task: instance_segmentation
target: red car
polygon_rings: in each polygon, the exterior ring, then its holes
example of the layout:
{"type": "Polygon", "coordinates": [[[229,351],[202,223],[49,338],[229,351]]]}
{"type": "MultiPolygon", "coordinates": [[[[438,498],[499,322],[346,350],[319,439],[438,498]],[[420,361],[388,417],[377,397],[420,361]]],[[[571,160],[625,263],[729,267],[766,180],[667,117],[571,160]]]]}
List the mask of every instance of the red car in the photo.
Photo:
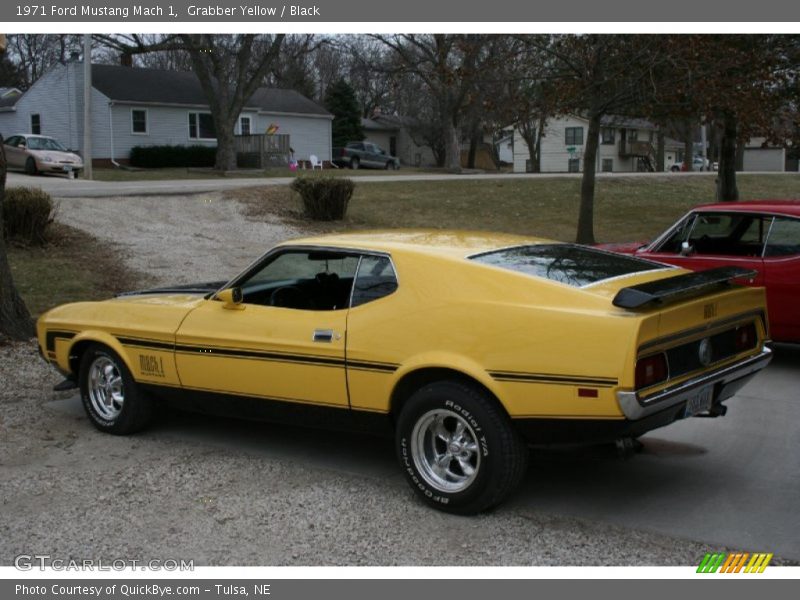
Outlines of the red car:
{"type": "Polygon", "coordinates": [[[753,278],[744,280],[743,284],[766,287],[771,336],[774,341],[800,342],[800,201],[780,200],[758,200],[701,205],[693,209],[651,243],[605,244],[603,248],[697,271],[724,266],[738,266],[751,269],[758,273],[753,278]]]}

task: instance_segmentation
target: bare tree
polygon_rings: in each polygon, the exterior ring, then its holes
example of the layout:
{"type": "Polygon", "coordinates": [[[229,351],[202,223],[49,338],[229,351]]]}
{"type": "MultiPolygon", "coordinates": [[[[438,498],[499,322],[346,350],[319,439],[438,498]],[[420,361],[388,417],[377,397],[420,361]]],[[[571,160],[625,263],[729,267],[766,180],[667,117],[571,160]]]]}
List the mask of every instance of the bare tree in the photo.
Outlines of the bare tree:
{"type": "Polygon", "coordinates": [[[31,34],[16,34],[8,36],[7,55],[19,67],[21,78],[20,82],[22,89],[28,89],[45,72],[56,63],[65,63],[73,52],[80,52],[80,36],[64,34],[55,35],[31,34]]]}
{"type": "Polygon", "coordinates": [[[278,59],[280,50],[285,34],[267,35],[242,34],[232,35],[198,34],[184,35],[180,37],[191,58],[193,69],[206,95],[215,124],[217,143],[215,168],[222,171],[236,169],[236,158],[234,146],[234,129],[236,121],[245,104],[256,91],[278,59]]]}
{"type": "Polygon", "coordinates": [[[389,36],[379,34],[374,37],[392,49],[398,58],[401,70],[416,76],[424,83],[436,105],[436,111],[441,121],[440,126],[444,136],[445,167],[454,171],[461,171],[461,151],[460,147],[461,127],[465,108],[472,99],[471,94],[477,89],[482,71],[487,66],[481,64],[487,50],[488,36],[472,34],[406,34],[389,36]]]}
{"type": "Polygon", "coordinates": [[[656,79],[659,74],[659,65],[666,59],[659,36],[615,35],[554,36],[546,41],[535,39],[531,42],[552,57],[555,77],[554,86],[556,107],[559,113],[571,113],[583,115],[589,121],[583,159],[583,173],[581,185],[581,197],[576,238],[578,243],[594,244],[594,199],[597,155],[602,117],[610,115],[640,115],[645,112],[649,97],[654,93],[656,79]]]}

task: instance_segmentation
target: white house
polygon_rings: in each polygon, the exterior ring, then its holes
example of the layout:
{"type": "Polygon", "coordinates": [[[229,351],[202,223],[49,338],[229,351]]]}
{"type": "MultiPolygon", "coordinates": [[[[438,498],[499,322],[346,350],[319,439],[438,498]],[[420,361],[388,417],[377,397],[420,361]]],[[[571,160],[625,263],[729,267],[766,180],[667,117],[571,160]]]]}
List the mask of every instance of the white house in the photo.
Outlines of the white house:
{"type": "MultiPolygon", "coordinates": [[[[133,146],[216,144],[213,120],[199,81],[193,73],[109,65],[92,65],[91,125],[93,134],[92,155],[95,163],[125,162],[133,146]]],[[[83,64],[78,60],[54,66],[38,80],[24,94],[6,105],[0,104],[0,132],[5,137],[15,133],[39,133],[54,137],[70,148],[80,151],[83,143],[83,64]]],[[[331,159],[331,123],[333,116],[313,101],[292,90],[261,87],[248,101],[236,125],[236,134],[256,134],[277,127],[277,133],[288,134],[297,159],[306,161],[312,153],[324,160],[331,159]]]]}
{"type": "MultiPolygon", "coordinates": [[[[596,165],[596,172],[632,172],[653,170],[655,163],[656,127],[646,120],[617,117],[603,117],[596,165]]],[[[584,154],[589,121],[579,116],[564,116],[548,120],[541,142],[540,171],[544,173],[571,172],[582,172],[584,168],[584,154]]],[[[514,127],[513,148],[513,172],[532,172],[529,149],[519,129],[514,127]]],[[[675,157],[680,149],[674,141],[665,145],[666,162],[675,157]]]]}

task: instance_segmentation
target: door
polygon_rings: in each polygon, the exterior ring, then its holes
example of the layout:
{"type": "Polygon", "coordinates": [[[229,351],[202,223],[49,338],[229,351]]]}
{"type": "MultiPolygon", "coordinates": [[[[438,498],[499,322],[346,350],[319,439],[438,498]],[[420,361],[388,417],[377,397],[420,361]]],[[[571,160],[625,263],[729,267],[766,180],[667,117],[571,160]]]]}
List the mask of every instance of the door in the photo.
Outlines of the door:
{"type": "Polygon", "coordinates": [[[187,388],[289,402],[342,407],[348,406],[345,360],[346,325],[350,292],[359,256],[315,249],[297,250],[288,249],[269,256],[232,284],[242,290],[243,302],[235,307],[210,299],[189,314],[176,334],[176,363],[182,386],[187,388]]]}
{"type": "Polygon", "coordinates": [[[800,220],[787,217],[776,217],[769,232],[764,258],[765,278],[770,326],[773,339],[784,341],[800,341],[800,311],[798,307],[800,300],[800,220]]]}
{"type": "Polygon", "coordinates": [[[5,146],[6,160],[9,167],[17,169],[24,166],[23,152],[19,147],[19,142],[23,139],[19,136],[13,136],[4,141],[5,146]]]}

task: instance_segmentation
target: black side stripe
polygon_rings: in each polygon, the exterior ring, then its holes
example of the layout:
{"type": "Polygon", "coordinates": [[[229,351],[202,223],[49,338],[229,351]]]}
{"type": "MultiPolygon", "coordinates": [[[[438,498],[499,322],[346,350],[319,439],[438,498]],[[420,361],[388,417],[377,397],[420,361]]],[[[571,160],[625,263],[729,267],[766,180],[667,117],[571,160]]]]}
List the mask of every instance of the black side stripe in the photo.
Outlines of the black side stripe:
{"type": "Polygon", "coordinates": [[[396,371],[399,365],[388,363],[361,361],[349,361],[339,358],[315,355],[294,354],[231,348],[179,344],[138,338],[124,337],[117,337],[124,346],[172,351],[182,354],[212,356],[226,356],[234,358],[249,359],[326,366],[337,367],[345,367],[355,369],[390,373],[396,371]]]}
{"type": "Polygon", "coordinates": [[[544,383],[560,385],[586,385],[596,387],[611,387],[618,384],[618,379],[593,377],[571,376],[548,374],[542,374],[511,372],[490,372],[491,376],[498,381],[525,383],[544,383]]]}
{"type": "Polygon", "coordinates": [[[77,335],[76,332],[60,330],[47,330],[45,337],[45,341],[46,351],[49,353],[55,351],[55,343],[56,339],[62,339],[69,340],[73,338],[77,335]]]}

